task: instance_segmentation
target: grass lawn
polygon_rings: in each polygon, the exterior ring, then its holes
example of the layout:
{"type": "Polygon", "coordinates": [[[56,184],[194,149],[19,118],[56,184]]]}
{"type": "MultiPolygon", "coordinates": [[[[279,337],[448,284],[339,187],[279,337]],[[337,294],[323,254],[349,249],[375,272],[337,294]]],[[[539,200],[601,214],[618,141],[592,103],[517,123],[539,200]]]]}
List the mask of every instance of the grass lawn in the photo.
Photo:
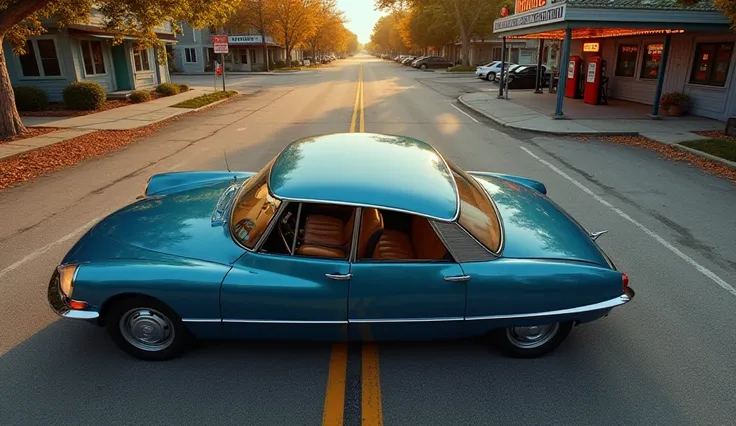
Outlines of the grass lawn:
{"type": "Polygon", "coordinates": [[[681,145],[691,148],[732,161],[736,161],[736,142],[720,139],[704,139],[706,140],[701,140],[681,142],[681,145]]]}
{"type": "Polygon", "coordinates": [[[476,69],[476,67],[470,66],[466,66],[456,65],[458,66],[454,66],[447,69],[448,72],[474,72],[476,69]]]}
{"type": "Polygon", "coordinates": [[[185,108],[199,108],[217,101],[229,98],[236,95],[239,92],[235,91],[218,91],[210,94],[202,95],[176,104],[172,107],[185,108]]]}
{"type": "Polygon", "coordinates": [[[275,72],[288,72],[299,71],[302,69],[299,67],[295,67],[287,68],[289,67],[285,67],[283,68],[279,68],[272,71],[275,72]]]}

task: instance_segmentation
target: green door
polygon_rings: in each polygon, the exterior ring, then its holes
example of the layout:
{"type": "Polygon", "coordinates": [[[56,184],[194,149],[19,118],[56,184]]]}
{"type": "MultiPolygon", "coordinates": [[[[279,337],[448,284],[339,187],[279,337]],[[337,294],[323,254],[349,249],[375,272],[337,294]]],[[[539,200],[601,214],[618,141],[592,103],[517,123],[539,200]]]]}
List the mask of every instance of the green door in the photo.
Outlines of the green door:
{"type": "Polygon", "coordinates": [[[117,90],[131,90],[130,65],[127,60],[125,52],[125,46],[123,44],[112,47],[112,53],[115,75],[117,83],[117,90]]]}

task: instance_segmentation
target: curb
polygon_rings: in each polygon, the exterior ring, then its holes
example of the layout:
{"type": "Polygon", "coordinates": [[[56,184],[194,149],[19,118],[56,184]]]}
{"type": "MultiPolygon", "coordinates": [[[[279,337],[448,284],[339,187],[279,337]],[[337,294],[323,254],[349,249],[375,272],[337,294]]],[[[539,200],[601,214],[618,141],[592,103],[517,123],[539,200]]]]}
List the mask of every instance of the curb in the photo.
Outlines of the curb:
{"type": "Polygon", "coordinates": [[[465,95],[461,95],[458,100],[461,104],[479,114],[491,120],[501,126],[516,130],[531,132],[540,134],[558,136],[636,136],[640,136],[639,132],[615,131],[574,132],[556,132],[532,129],[527,129],[510,125],[507,123],[502,122],[497,119],[474,107],[461,98],[465,95]]]}
{"type": "MultiPolygon", "coordinates": [[[[495,118],[472,106],[461,98],[465,95],[461,95],[457,100],[464,106],[504,127],[536,133],[543,134],[561,136],[586,136],[590,137],[597,136],[641,136],[639,132],[604,132],[586,133],[564,132],[549,132],[541,130],[535,130],[525,129],[508,125],[499,121],[495,118]]],[[[646,138],[667,146],[672,146],[682,151],[688,152],[694,155],[714,161],[719,162],[731,168],[736,169],[736,163],[698,150],[681,145],[677,143],[673,144],[667,144],[648,138],[646,138]]]]}
{"type": "Polygon", "coordinates": [[[698,156],[714,161],[719,162],[731,168],[736,169],[736,163],[701,151],[688,147],[681,145],[676,143],[669,146],[672,146],[682,151],[688,152],[694,155],[698,156]]]}

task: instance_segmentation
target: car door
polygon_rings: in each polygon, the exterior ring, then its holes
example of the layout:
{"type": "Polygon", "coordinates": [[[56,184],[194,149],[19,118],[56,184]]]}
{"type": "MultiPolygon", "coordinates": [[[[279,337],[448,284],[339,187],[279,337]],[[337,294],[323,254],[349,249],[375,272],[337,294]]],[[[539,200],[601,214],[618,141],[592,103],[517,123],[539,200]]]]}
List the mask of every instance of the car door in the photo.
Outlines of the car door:
{"type": "Polygon", "coordinates": [[[466,299],[466,278],[460,265],[451,257],[427,220],[421,217],[406,214],[375,209],[364,209],[361,221],[360,237],[351,270],[348,317],[351,340],[403,340],[459,337],[462,333],[466,299]],[[367,212],[375,215],[375,211],[379,212],[381,232],[366,231],[370,222],[367,212]],[[397,251],[402,244],[411,244],[412,248],[404,251],[405,255],[385,253],[393,249],[397,251]]]}
{"type": "MultiPolygon", "coordinates": [[[[293,232],[297,230],[305,231],[304,223],[309,226],[309,216],[301,206],[308,203],[288,203],[271,222],[268,230],[260,242],[237,261],[222,283],[220,300],[223,323],[223,330],[227,336],[252,339],[307,340],[326,340],[331,341],[347,339],[347,302],[351,268],[346,251],[344,256],[305,254],[300,250],[304,244],[296,245],[304,232],[293,232]],[[293,220],[292,231],[282,231],[293,220]]],[[[335,218],[336,221],[348,221],[347,217],[335,218]]],[[[329,211],[323,217],[332,218],[329,211]]]]}

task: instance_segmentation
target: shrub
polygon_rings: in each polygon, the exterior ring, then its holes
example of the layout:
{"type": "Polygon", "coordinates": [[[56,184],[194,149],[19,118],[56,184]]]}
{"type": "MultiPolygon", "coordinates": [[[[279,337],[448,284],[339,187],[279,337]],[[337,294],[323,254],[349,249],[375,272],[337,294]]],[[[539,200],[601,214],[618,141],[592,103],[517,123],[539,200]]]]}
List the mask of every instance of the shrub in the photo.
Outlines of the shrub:
{"type": "Polygon", "coordinates": [[[149,101],[153,98],[150,92],[146,90],[135,90],[130,94],[129,99],[134,103],[140,103],[149,101]]]}
{"type": "Polygon", "coordinates": [[[286,67],[286,63],[284,60],[280,60],[280,59],[275,61],[275,67],[278,68],[282,68],[286,67]]]}
{"type": "Polygon", "coordinates": [[[178,84],[178,85],[180,92],[185,92],[189,90],[189,86],[185,84],[178,84]]]}
{"type": "Polygon", "coordinates": [[[170,96],[178,94],[181,91],[178,85],[170,83],[162,83],[156,87],[155,91],[163,96],[170,96]]]}
{"type": "Polygon", "coordinates": [[[16,106],[19,111],[40,111],[45,109],[48,105],[48,95],[41,89],[34,86],[27,86],[23,87],[18,87],[14,88],[15,102],[16,106]]]}
{"type": "Polygon", "coordinates": [[[98,83],[89,81],[81,81],[79,82],[74,82],[67,86],[63,91],[63,101],[66,107],[70,109],[83,110],[89,110],[100,109],[106,100],[106,93],[104,88],[98,83]]]}
{"type": "Polygon", "coordinates": [[[680,92],[672,92],[662,95],[660,101],[661,107],[667,108],[671,106],[679,106],[684,107],[689,104],[690,98],[687,94],[680,92]]]}

